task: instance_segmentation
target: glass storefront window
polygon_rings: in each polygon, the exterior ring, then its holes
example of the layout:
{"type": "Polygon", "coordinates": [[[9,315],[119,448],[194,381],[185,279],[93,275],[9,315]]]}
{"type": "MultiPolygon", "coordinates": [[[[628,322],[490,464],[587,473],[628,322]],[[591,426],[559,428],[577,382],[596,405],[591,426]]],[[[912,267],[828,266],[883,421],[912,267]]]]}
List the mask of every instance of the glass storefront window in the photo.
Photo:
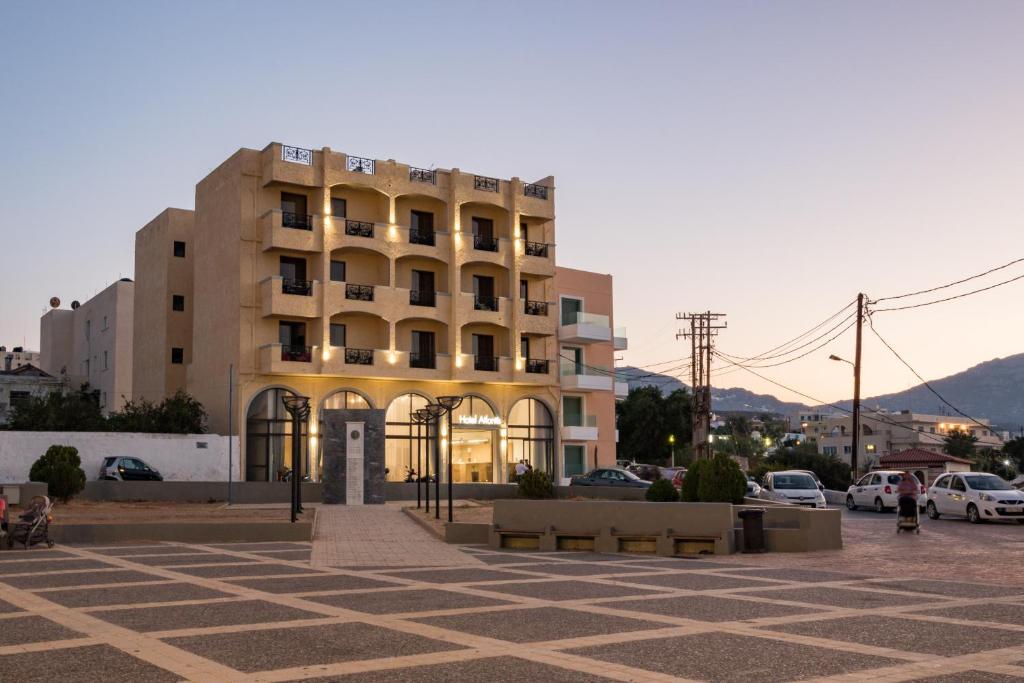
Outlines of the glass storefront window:
{"type": "Polygon", "coordinates": [[[564,456],[563,477],[569,477],[585,473],[586,467],[585,463],[586,459],[586,447],[583,445],[563,445],[564,456]]]}
{"type": "MultiPolygon", "coordinates": [[[[427,398],[418,394],[408,393],[396,397],[389,406],[386,414],[385,466],[388,470],[387,481],[404,481],[410,472],[417,471],[417,444],[424,460],[431,452],[432,440],[428,439],[426,426],[414,423],[411,418],[411,413],[425,407],[428,402],[427,398]]],[[[426,472],[424,467],[419,476],[426,472]]]]}
{"type": "Polygon", "coordinates": [[[514,481],[515,466],[521,461],[528,463],[536,470],[551,472],[553,468],[554,421],[550,410],[539,400],[528,398],[517,402],[510,412],[508,423],[508,444],[505,456],[505,481],[514,481]]]}
{"type": "MultiPolygon", "coordinates": [[[[283,397],[294,393],[286,389],[273,388],[263,390],[252,400],[247,411],[245,449],[245,476],[247,481],[279,481],[292,466],[292,424],[282,401],[283,397]]],[[[308,440],[303,429],[301,445],[302,461],[301,473],[306,476],[309,472],[307,450],[308,440]]]]}
{"type": "Polygon", "coordinates": [[[495,431],[487,429],[463,429],[453,428],[452,445],[452,481],[456,483],[489,483],[494,481],[493,450],[495,431]]]}

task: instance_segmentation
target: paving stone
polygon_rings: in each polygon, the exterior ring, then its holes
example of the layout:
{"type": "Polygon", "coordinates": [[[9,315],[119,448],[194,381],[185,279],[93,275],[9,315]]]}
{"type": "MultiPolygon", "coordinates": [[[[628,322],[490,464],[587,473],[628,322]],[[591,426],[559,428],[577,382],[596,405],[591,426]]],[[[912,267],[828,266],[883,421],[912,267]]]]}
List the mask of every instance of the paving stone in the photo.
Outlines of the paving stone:
{"type": "Polygon", "coordinates": [[[35,572],[36,573],[42,572],[51,573],[77,570],[111,568],[112,565],[89,559],[74,559],[54,561],[32,559],[34,560],[11,561],[0,564],[0,578],[14,574],[35,572]]]}
{"type": "Polygon", "coordinates": [[[193,554],[207,552],[206,550],[190,546],[172,545],[159,545],[155,546],[149,545],[136,546],[130,545],[126,545],[112,548],[89,550],[97,554],[119,557],[129,557],[150,555],[193,554]]]}
{"type": "Polygon", "coordinates": [[[133,585],[119,586],[113,589],[108,587],[100,588],[46,592],[38,596],[63,606],[74,608],[113,605],[168,602],[229,597],[230,594],[187,583],[176,582],[172,583],[139,586],[133,585]]]}
{"type": "Polygon", "coordinates": [[[923,579],[913,579],[877,581],[866,584],[890,589],[942,595],[947,597],[966,598],[1003,597],[1007,598],[1024,596],[1024,588],[1019,587],[972,583],[923,579]]]}
{"type": "Polygon", "coordinates": [[[670,569],[674,571],[715,570],[742,570],[746,568],[741,565],[686,558],[670,558],[649,557],[641,559],[637,559],[619,563],[622,566],[634,567],[638,571],[647,568],[662,570],[670,569]]]}
{"type": "Polygon", "coordinates": [[[606,678],[512,657],[502,656],[449,663],[433,666],[423,666],[368,672],[325,678],[303,679],[301,683],[331,683],[337,681],[358,681],[362,683],[436,683],[467,683],[477,681],[541,681],[545,683],[589,683],[608,682],[606,678]]]}
{"type": "Polygon", "coordinates": [[[545,562],[534,557],[524,554],[478,554],[473,556],[478,560],[489,565],[516,564],[544,564],[545,562]]]}
{"type": "Polygon", "coordinates": [[[525,566],[521,566],[514,568],[520,570],[565,576],[609,575],[614,574],[642,573],[646,569],[634,566],[604,563],[541,563],[525,566]]]}
{"type": "Polygon", "coordinates": [[[675,676],[711,681],[715,683],[770,683],[846,673],[901,663],[896,660],[844,652],[828,649],[723,633],[706,633],[677,637],[653,639],[567,650],[572,654],[675,676]]]}
{"type": "Polygon", "coordinates": [[[763,627],[777,632],[790,633],[857,643],[906,651],[949,656],[1014,646],[1024,643],[1024,633],[990,628],[966,629],[962,625],[910,620],[895,617],[865,616],[852,617],[763,627]]]}
{"type": "Polygon", "coordinates": [[[247,600],[219,603],[170,606],[93,612],[94,617],[134,630],[145,632],[189,628],[196,628],[244,624],[267,623],[292,620],[322,618],[320,614],[259,600],[247,600]]]}
{"type": "Polygon", "coordinates": [[[965,671],[957,673],[918,679],[914,679],[913,683],[1020,683],[1024,678],[1015,676],[978,671],[965,671]]]}
{"type": "Polygon", "coordinates": [[[732,577],[688,572],[669,574],[654,574],[642,576],[620,577],[615,581],[654,586],[691,590],[713,590],[765,586],[770,585],[766,582],[732,577]]]}
{"type": "Polygon", "coordinates": [[[495,581],[538,578],[517,572],[512,569],[500,571],[484,568],[459,568],[422,571],[400,572],[384,572],[388,575],[406,579],[432,583],[468,583],[486,581],[495,581]]]}
{"type": "Polygon", "coordinates": [[[684,597],[644,599],[646,600],[601,602],[595,604],[609,608],[712,622],[731,621],[738,621],[818,612],[819,610],[702,595],[689,595],[684,597]]]}
{"type": "Polygon", "coordinates": [[[256,578],[250,579],[232,580],[231,583],[271,593],[279,594],[308,592],[392,587],[396,584],[357,576],[321,574],[315,575],[298,576],[273,579],[264,579],[256,578]]]}
{"type": "Polygon", "coordinates": [[[553,607],[510,610],[482,613],[418,618],[414,621],[471,634],[520,643],[548,641],[595,635],[663,628],[662,624],[624,617],[601,615],[553,607]]]}
{"type": "Polygon", "coordinates": [[[20,612],[24,610],[14,605],[4,601],[0,599],[0,614],[20,612]]]}
{"type": "Polygon", "coordinates": [[[6,567],[6,563],[10,562],[30,560],[48,560],[58,558],[73,558],[78,557],[71,553],[43,548],[35,548],[30,550],[4,549],[0,553],[0,567],[6,567]]]}
{"type": "Polygon", "coordinates": [[[168,556],[143,556],[131,558],[132,562],[149,566],[166,567],[195,564],[196,565],[216,563],[258,563],[260,560],[248,560],[229,555],[210,553],[202,553],[198,554],[179,554],[168,556]]]}
{"type": "Polygon", "coordinates": [[[754,569],[750,571],[743,571],[741,575],[747,577],[809,583],[841,581],[850,581],[871,578],[870,576],[858,574],[788,568],[779,568],[775,569],[754,569]]]}
{"type": "Polygon", "coordinates": [[[52,683],[56,680],[69,681],[76,683],[169,683],[181,680],[179,676],[143,661],[108,645],[97,645],[48,651],[44,653],[34,652],[0,655],[0,671],[16,671],[18,683],[52,683]]]}
{"type": "Polygon", "coordinates": [[[310,560],[312,550],[308,549],[301,549],[299,550],[271,551],[263,552],[264,551],[250,553],[270,559],[297,561],[306,561],[310,560]]]}
{"type": "Polygon", "coordinates": [[[311,550],[311,544],[298,542],[243,542],[241,543],[209,544],[209,547],[238,552],[254,553],[271,550],[311,550]]]}
{"type": "Polygon", "coordinates": [[[903,595],[873,591],[852,590],[834,587],[812,587],[784,588],[780,587],[765,590],[746,592],[742,594],[756,597],[834,607],[861,609],[905,605],[918,605],[931,600],[927,597],[903,595]]]}
{"type": "Polygon", "coordinates": [[[503,605],[510,604],[506,601],[435,589],[416,589],[395,591],[372,591],[324,596],[311,596],[305,599],[324,604],[374,614],[393,614],[503,605]]]}
{"type": "Polygon", "coordinates": [[[312,627],[301,627],[171,638],[165,640],[169,644],[245,672],[251,672],[297,666],[402,656],[460,649],[458,645],[362,623],[345,623],[312,627]]]}
{"type": "Polygon", "coordinates": [[[4,582],[17,588],[30,589],[50,588],[85,585],[120,584],[131,582],[148,581],[158,578],[152,575],[130,570],[117,570],[113,571],[91,572],[64,574],[46,574],[5,577],[4,582]]]}
{"type": "Polygon", "coordinates": [[[535,555],[557,559],[576,561],[596,562],[619,561],[629,559],[634,556],[622,554],[599,553],[587,551],[566,551],[537,553],[537,551],[532,551],[535,555]]]}
{"type": "Polygon", "coordinates": [[[636,595],[647,595],[658,592],[654,590],[602,584],[578,580],[567,580],[565,581],[550,581],[527,583],[509,583],[477,586],[480,589],[495,592],[554,601],[620,597],[636,595]]]}
{"type": "Polygon", "coordinates": [[[253,576],[288,575],[324,575],[309,568],[280,564],[249,563],[237,565],[214,565],[195,567],[176,567],[174,571],[205,578],[219,578],[253,576]]]}
{"type": "Polygon", "coordinates": [[[1024,625],[1024,605],[1004,603],[990,603],[990,604],[923,610],[914,613],[916,614],[937,616],[972,621],[983,621],[1016,625],[1024,625]]]}
{"type": "MultiPolygon", "coordinates": [[[[0,622],[0,646],[7,646],[57,640],[64,640],[85,637],[83,634],[39,616],[25,616],[6,619],[0,622]]],[[[0,672],[4,671],[0,667],[0,672]]]]}

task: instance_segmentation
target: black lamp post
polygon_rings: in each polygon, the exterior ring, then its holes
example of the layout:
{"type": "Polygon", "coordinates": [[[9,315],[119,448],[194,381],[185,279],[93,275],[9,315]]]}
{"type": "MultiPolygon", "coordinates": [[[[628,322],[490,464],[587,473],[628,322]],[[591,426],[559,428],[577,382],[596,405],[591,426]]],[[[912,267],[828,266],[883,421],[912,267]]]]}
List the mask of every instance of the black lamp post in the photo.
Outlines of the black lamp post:
{"type": "MultiPolygon", "coordinates": [[[[422,480],[424,485],[426,505],[426,512],[429,513],[430,507],[429,473],[430,469],[429,450],[425,455],[425,478],[422,470],[418,478],[422,480]]],[[[411,413],[411,417],[417,424],[418,436],[421,424],[427,429],[428,444],[429,442],[429,412],[425,409],[419,409],[411,413]]],[[[417,448],[419,460],[422,441],[418,438],[417,448]]],[[[419,498],[419,481],[417,488],[419,498]]]]}
{"type": "Polygon", "coordinates": [[[453,437],[452,430],[452,417],[453,413],[462,403],[464,397],[451,395],[452,396],[439,396],[437,400],[440,405],[444,407],[447,420],[447,451],[446,455],[447,459],[448,493],[448,521],[453,523],[453,469],[452,454],[453,450],[452,441],[453,437]]]}
{"type": "Polygon", "coordinates": [[[428,419],[433,423],[435,431],[434,447],[435,465],[435,518],[440,519],[440,427],[440,418],[445,414],[445,409],[442,405],[435,403],[427,405],[425,409],[428,413],[428,419]]]}
{"type": "Polygon", "coordinates": [[[286,410],[292,419],[292,469],[291,510],[291,523],[297,522],[297,515],[303,511],[301,500],[301,453],[303,433],[300,425],[308,419],[311,411],[309,404],[309,396],[286,395],[282,399],[286,410]]]}
{"type": "Polygon", "coordinates": [[[421,448],[420,450],[421,428],[422,422],[417,411],[413,411],[410,415],[411,420],[416,426],[416,433],[417,467],[415,471],[415,477],[417,489],[417,510],[422,507],[421,487],[422,471],[421,448]]]}

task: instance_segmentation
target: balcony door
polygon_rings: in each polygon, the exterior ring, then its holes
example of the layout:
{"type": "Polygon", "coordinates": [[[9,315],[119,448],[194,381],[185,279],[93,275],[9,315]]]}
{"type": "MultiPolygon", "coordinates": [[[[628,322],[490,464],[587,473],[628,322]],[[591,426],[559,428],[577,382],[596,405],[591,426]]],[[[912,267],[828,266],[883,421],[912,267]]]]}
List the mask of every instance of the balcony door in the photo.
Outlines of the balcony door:
{"type": "Polygon", "coordinates": [[[413,367],[428,368],[433,368],[435,363],[436,349],[435,333],[431,331],[425,331],[413,330],[411,333],[411,364],[413,367]]]}
{"type": "Polygon", "coordinates": [[[563,396],[562,403],[563,410],[562,423],[565,426],[584,426],[583,409],[583,398],[578,396],[563,396]]]}
{"type": "Polygon", "coordinates": [[[435,273],[431,271],[417,270],[413,269],[411,273],[411,290],[419,294],[418,301],[424,304],[432,304],[435,291],[435,273]]]}
{"type": "Polygon", "coordinates": [[[410,218],[410,226],[412,230],[416,232],[418,237],[425,238],[432,238],[434,233],[433,213],[416,210],[412,210],[410,218]]]}
{"type": "Polygon", "coordinates": [[[473,275],[473,285],[474,295],[479,298],[490,300],[495,296],[494,278],[490,276],[473,275]]]}
{"type": "Polygon", "coordinates": [[[561,325],[573,325],[579,323],[579,314],[583,312],[583,299],[564,297],[561,300],[561,325]]]}
{"type": "Polygon", "coordinates": [[[473,334],[472,339],[473,354],[478,357],[495,358],[495,351],[494,338],[492,335],[478,334],[473,334]]]}
{"type": "Polygon", "coordinates": [[[519,295],[521,300],[525,301],[529,300],[529,291],[528,282],[525,278],[520,280],[519,295]]]}
{"type": "Polygon", "coordinates": [[[583,352],[582,348],[576,347],[562,347],[561,352],[561,364],[567,371],[562,374],[582,374],[583,364],[584,366],[583,352]]]}
{"type": "Polygon", "coordinates": [[[307,213],[307,196],[293,193],[281,192],[281,212],[295,214],[296,217],[300,217],[304,220],[307,213]]]}
{"type": "Polygon", "coordinates": [[[331,207],[331,215],[334,217],[344,218],[347,214],[347,201],[343,198],[334,198],[332,197],[330,201],[331,207]]]}
{"type": "Polygon", "coordinates": [[[484,218],[472,217],[472,232],[474,236],[478,236],[488,240],[493,239],[494,233],[493,220],[484,218]]]}
{"type": "Polygon", "coordinates": [[[279,341],[283,346],[296,347],[306,347],[306,326],[304,322],[280,321],[279,326],[279,341]]]}
{"type": "Polygon", "coordinates": [[[280,258],[279,272],[280,276],[286,280],[299,281],[307,281],[306,259],[301,258],[282,256],[280,258]]]}

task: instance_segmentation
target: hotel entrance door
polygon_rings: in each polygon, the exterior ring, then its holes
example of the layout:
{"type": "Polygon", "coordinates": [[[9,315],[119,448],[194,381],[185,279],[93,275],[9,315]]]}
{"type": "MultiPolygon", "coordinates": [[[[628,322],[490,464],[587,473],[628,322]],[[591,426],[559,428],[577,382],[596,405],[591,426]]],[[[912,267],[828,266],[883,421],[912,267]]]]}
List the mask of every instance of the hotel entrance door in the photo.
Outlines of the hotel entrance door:
{"type": "Polygon", "coordinates": [[[456,483],[494,483],[494,446],[496,442],[493,429],[462,429],[454,428],[452,438],[452,480],[456,483]]]}

